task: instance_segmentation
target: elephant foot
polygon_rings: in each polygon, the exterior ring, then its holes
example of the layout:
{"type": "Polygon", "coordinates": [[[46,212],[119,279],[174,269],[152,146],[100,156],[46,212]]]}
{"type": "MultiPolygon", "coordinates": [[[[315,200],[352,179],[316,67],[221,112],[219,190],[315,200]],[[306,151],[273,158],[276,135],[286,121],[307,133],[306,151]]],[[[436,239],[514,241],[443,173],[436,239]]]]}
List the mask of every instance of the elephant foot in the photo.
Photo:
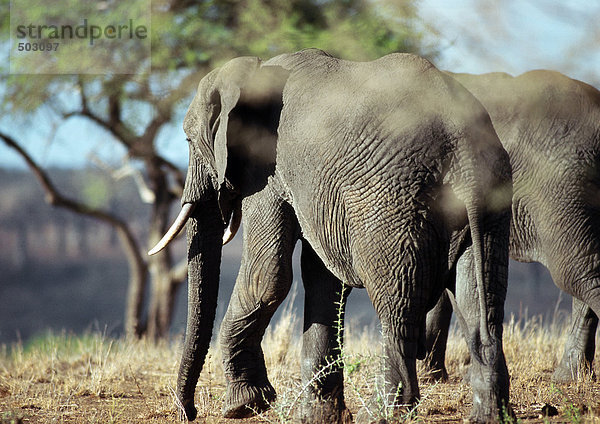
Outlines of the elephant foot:
{"type": "Polygon", "coordinates": [[[512,408],[508,401],[507,397],[503,401],[498,395],[492,391],[478,390],[476,384],[473,388],[473,404],[468,421],[470,423],[493,423],[502,422],[500,423],[516,422],[516,417],[512,408]]]}
{"type": "Polygon", "coordinates": [[[490,408],[479,405],[478,407],[474,405],[470,416],[467,421],[467,422],[475,424],[499,423],[504,423],[517,422],[516,416],[511,406],[499,408],[494,407],[490,408]]]}
{"type": "Polygon", "coordinates": [[[349,424],[353,422],[353,418],[351,412],[347,409],[343,399],[342,401],[336,400],[318,400],[312,401],[302,408],[300,422],[308,424],[309,423],[319,423],[326,424],[330,423],[345,424],[349,424]]]}
{"type": "Polygon", "coordinates": [[[270,408],[271,403],[275,401],[276,397],[276,393],[271,384],[267,381],[261,385],[254,385],[246,381],[240,381],[238,382],[228,382],[226,391],[225,402],[223,408],[223,416],[226,418],[247,418],[265,411],[270,408]]]}
{"type": "Polygon", "coordinates": [[[471,363],[470,369],[471,379],[471,385],[473,393],[473,404],[468,422],[474,423],[509,422],[516,422],[516,418],[513,410],[509,402],[509,382],[508,371],[503,363],[495,368],[500,368],[499,372],[495,371],[483,366],[479,362],[471,363]]]}
{"type": "Polygon", "coordinates": [[[565,355],[569,357],[562,360],[555,370],[551,378],[554,383],[568,383],[576,381],[584,376],[591,375],[594,380],[596,378],[590,365],[584,359],[583,361],[582,355],[578,354],[572,355],[565,355]]]}

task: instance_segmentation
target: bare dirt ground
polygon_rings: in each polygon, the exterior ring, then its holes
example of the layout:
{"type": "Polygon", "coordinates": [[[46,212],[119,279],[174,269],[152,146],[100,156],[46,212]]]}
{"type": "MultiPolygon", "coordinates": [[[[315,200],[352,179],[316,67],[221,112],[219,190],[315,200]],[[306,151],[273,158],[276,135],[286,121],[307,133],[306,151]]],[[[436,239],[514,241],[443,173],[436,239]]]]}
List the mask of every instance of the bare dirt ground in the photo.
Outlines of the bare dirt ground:
{"type": "MultiPolygon", "coordinates": [[[[72,336],[63,334],[44,337],[23,346],[5,346],[0,353],[0,424],[37,423],[160,423],[179,421],[173,397],[180,351],[180,341],[153,344],[146,341],[111,340],[99,334],[72,336]]],[[[564,327],[540,325],[539,320],[533,319],[524,322],[506,324],[505,329],[505,351],[511,376],[511,402],[517,417],[513,422],[600,422],[600,383],[592,378],[592,374],[580,376],[577,383],[559,385],[551,383],[551,374],[560,357],[565,337],[564,327]],[[544,417],[541,409],[546,405],[555,408],[558,416],[544,417]]],[[[269,330],[263,343],[270,378],[279,395],[269,412],[263,415],[243,420],[230,420],[220,417],[225,385],[218,351],[212,350],[202,373],[196,396],[200,423],[246,424],[267,422],[274,423],[294,422],[302,388],[300,377],[300,343],[296,315],[289,313],[274,328],[269,330]]],[[[454,332],[450,341],[448,359],[450,381],[446,383],[429,383],[425,371],[420,369],[422,400],[415,412],[401,416],[402,422],[431,422],[442,423],[461,422],[468,416],[472,401],[469,385],[463,382],[462,376],[467,368],[468,356],[465,342],[454,332]]],[[[346,376],[345,390],[347,403],[353,415],[370,399],[374,391],[379,368],[379,334],[372,330],[359,330],[350,328],[348,332],[345,352],[346,376]]]]}

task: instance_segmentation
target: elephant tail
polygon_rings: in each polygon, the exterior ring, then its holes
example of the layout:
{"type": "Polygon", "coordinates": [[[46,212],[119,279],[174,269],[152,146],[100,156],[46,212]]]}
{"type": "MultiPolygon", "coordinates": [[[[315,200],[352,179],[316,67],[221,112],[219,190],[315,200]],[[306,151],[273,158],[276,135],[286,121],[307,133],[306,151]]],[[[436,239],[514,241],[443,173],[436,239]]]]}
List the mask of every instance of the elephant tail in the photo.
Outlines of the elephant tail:
{"type": "Polygon", "coordinates": [[[465,203],[471,234],[473,259],[475,267],[476,285],[479,303],[480,317],[480,334],[481,340],[484,345],[488,345],[491,341],[491,337],[487,323],[488,319],[487,303],[486,301],[483,265],[485,263],[482,232],[481,230],[482,224],[483,206],[481,201],[482,197],[482,193],[476,189],[470,195],[465,203]]]}
{"type": "Polygon", "coordinates": [[[475,275],[475,280],[479,310],[479,326],[481,342],[487,345],[492,341],[488,324],[488,315],[486,295],[486,284],[484,270],[484,265],[486,261],[485,253],[483,234],[483,220],[485,213],[486,188],[490,185],[483,169],[482,161],[478,160],[477,148],[470,140],[477,137],[471,137],[463,139],[457,147],[457,153],[454,171],[454,190],[456,195],[465,207],[472,240],[472,252],[475,275]]]}
{"type": "Polygon", "coordinates": [[[458,149],[457,173],[459,182],[456,193],[465,206],[472,240],[472,249],[480,316],[480,336],[482,343],[488,345],[493,341],[487,321],[490,319],[486,294],[493,289],[492,279],[501,277],[492,273],[497,271],[492,261],[503,261],[500,250],[508,240],[508,227],[503,230],[497,228],[500,219],[508,225],[509,221],[505,221],[505,212],[510,215],[512,196],[512,174],[509,157],[494,132],[490,120],[489,125],[472,126],[469,139],[464,139],[458,149]],[[493,240],[484,240],[484,234],[489,232],[493,240]],[[487,243],[493,243],[492,247],[487,249],[487,243]],[[490,265],[484,270],[485,263],[490,265]],[[507,237],[502,241],[499,237],[507,237]]]}

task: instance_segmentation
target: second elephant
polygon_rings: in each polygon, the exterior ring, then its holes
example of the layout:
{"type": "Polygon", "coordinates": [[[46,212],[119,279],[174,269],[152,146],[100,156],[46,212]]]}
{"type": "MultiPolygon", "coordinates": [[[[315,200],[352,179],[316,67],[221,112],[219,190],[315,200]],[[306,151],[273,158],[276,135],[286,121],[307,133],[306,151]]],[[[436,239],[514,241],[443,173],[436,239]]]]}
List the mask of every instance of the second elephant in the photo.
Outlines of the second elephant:
{"type": "MultiPolygon", "coordinates": [[[[499,73],[481,75],[451,74],[480,100],[488,111],[502,143],[510,156],[514,181],[513,211],[511,225],[510,256],[518,261],[529,262],[535,261],[547,266],[556,285],[573,297],[572,325],[562,359],[554,373],[553,380],[563,382],[576,378],[582,371],[589,370],[594,356],[596,331],[600,309],[600,92],[591,86],[556,72],[539,70],[526,73],[517,77],[499,73]]],[[[444,379],[447,375],[444,363],[446,343],[452,309],[447,297],[443,296],[437,306],[428,316],[428,348],[431,352],[428,365],[435,377],[444,379]]]]}

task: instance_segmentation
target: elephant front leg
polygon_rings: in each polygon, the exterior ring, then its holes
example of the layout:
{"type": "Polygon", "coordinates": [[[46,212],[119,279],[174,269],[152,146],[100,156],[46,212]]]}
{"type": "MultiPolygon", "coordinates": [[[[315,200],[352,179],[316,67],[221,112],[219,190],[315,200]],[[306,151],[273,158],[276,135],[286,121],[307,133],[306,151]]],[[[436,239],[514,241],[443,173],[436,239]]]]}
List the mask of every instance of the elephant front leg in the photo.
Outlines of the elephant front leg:
{"type": "Polygon", "coordinates": [[[261,343],[265,330],[277,308],[288,294],[292,280],[292,254],[297,237],[297,226],[292,208],[267,189],[245,199],[243,203],[243,216],[244,242],[241,266],[229,305],[221,327],[220,340],[227,386],[223,413],[226,418],[240,418],[247,417],[266,410],[275,399],[276,393],[268,379],[261,343]]]}
{"type": "MultiPolygon", "coordinates": [[[[502,346],[502,335],[503,307],[506,290],[506,285],[486,289],[487,323],[491,340],[483,340],[481,334],[481,327],[479,301],[476,286],[475,268],[471,248],[469,248],[458,261],[457,266],[456,298],[458,319],[470,350],[471,360],[470,378],[473,394],[473,406],[469,422],[482,423],[501,421],[512,417],[513,413],[509,403],[509,376],[502,346]]],[[[506,276],[501,274],[505,271],[499,267],[492,269],[486,267],[484,272],[493,272],[498,274],[498,279],[506,281],[506,276]]]]}
{"type": "Polygon", "coordinates": [[[572,308],[571,327],[561,361],[551,377],[554,382],[565,383],[577,380],[581,376],[592,371],[592,363],[594,358],[595,348],[595,337],[598,324],[598,318],[594,312],[584,303],[576,298],[573,298],[572,308]]]}
{"type": "Polygon", "coordinates": [[[346,408],[343,391],[343,368],[342,357],[345,304],[351,288],[343,285],[325,266],[309,244],[303,240],[301,260],[302,278],[305,289],[304,324],[302,351],[302,365],[301,369],[304,394],[301,413],[301,421],[308,423],[330,423],[351,422],[352,418],[350,413],[346,408]]]}

